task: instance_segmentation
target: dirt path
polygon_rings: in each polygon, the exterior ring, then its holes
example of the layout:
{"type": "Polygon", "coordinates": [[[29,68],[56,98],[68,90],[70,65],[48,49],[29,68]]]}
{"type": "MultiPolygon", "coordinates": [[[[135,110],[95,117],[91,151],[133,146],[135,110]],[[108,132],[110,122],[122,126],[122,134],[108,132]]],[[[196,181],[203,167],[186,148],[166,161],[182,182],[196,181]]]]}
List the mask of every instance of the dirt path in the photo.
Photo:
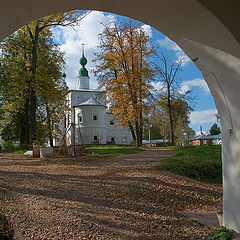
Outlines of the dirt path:
{"type": "Polygon", "coordinates": [[[152,240],[157,239],[205,239],[210,229],[179,214],[178,211],[209,212],[218,212],[221,208],[221,185],[203,183],[169,173],[157,171],[154,167],[157,161],[172,153],[168,151],[152,151],[148,150],[136,154],[123,156],[112,159],[89,161],[66,164],[43,160],[20,157],[14,154],[0,154],[0,186],[4,189],[1,194],[2,198],[0,202],[2,211],[7,214],[9,222],[13,224],[15,231],[15,239],[49,239],[53,240],[102,239],[152,240]]]}

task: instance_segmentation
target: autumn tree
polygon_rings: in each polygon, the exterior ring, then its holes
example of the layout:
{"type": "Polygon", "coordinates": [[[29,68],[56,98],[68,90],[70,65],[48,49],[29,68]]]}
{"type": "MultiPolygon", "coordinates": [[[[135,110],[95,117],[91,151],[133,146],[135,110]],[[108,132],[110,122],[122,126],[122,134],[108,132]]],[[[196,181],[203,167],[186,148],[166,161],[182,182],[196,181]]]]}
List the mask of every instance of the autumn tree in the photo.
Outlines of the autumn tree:
{"type": "MultiPolygon", "coordinates": [[[[23,74],[21,78],[25,79],[25,89],[23,94],[24,96],[24,107],[23,120],[25,128],[24,139],[25,144],[32,144],[36,139],[36,124],[37,116],[36,118],[37,106],[37,95],[35,86],[37,85],[37,75],[39,64],[38,57],[39,59],[39,50],[40,42],[43,37],[48,37],[52,28],[58,26],[66,27],[67,26],[73,26],[79,23],[81,19],[85,17],[87,13],[79,10],[75,10],[70,12],[52,15],[45,17],[40,18],[28,24],[21,28],[18,32],[13,34],[8,40],[13,42],[11,46],[14,46],[14,41],[18,38],[18,43],[21,44],[17,46],[17,42],[15,47],[21,48],[21,52],[17,61],[22,61],[21,66],[19,70],[20,75],[23,74]]],[[[4,54],[13,54],[13,57],[16,57],[17,51],[9,51],[9,53],[4,52],[4,54]]],[[[18,72],[15,73],[18,75],[18,72]]]]}
{"type": "MultiPolygon", "coordinates": [[[[172,117],[174,120],[173,124],[175,141],[176,144],[181,145],[188,137],[190,138],[194,133],[189,126],[189,116],[192,109],[185,100],[180,99],[176,98],[171,100],[172,117]]],[[[156,101],[155,111],[151,115],[150,120],[152,125],[152,129],[151,131],[153,139],[160,139],[169,140],[171,136],[170,125],[167,100],[163,99],[156,101]]]]}
{"type": "Polygon", "coordinates": [[[105,25],[102,33],[100,37],[99,53],[96,54],[99,65],[98,65],[95,73],[97,74],[100,81],[100,87],[104,87],[108,96],[108,101],[115,116],[118,119],[121,126],[127,126],[131,131],[134,140],[136,140],[138,146],[142,146],[143,130],[143,126],[146,119],[144,114],[148,107],[148,99],[150,95],[150,91],[151,87],[150,82],[153,78],[154,72],[149,62],[149,58],[154,54],[154,50],[149,43],[149,37],[138,24],[134,25],[129,19],[129,22],[124,24],[114,22],[109,25],[105,25]]]}
{"type": "Polygon", "coordinates": [[[191,98],[189,94],[190,92],[189,91],[183,92],[181,89],[181,80],[179,77],[179,73],[181,72],[181,68],[184,62],[184,58],[174,59],[176,58],[173,59],[169,57],[164,54],[160,57],[160,64],[156,66],[157,72],[158,74],[163,87],[162,88],[159,92],[158,95],[159,98],[166,106],[168,114],[169,125],[170,129],[170,143],[171,145],[175,145],[174,122],[178,120],[174,119],[173,112],[173,104],[175,100],[191,100],[191,98]]]}
{"type": "Polygon", "coordinates": [[[36,113],[37,107],[36,102],[37,98],[36,93],[34,89],[34,85],[36,77],[37,67],[38,50],[39,44],[39,36],[44,33],[45,30],[49,30],[53,27],[60,26],[64,27],[69,26],[73,26],[79,24],[80,20],[84,18],[87,15],[82,11],[77,10],[69,12],[52,15],[47,17],[43,17],[36,20],[25,26],[25,30],[30,38],[31,40],[31,58],[30,73],[31,73],[29,81],[29,106],[27,106],[29,109],[29,128],[30,132],[29,137],[29,142],[31,143],[35,140],[36,136],[36,113]]]}
{"type": "MultiPolygon", "coordinates": [[[[4,113],[2,120],[4,123],[2,134],[5,140],[20,140],[21,145],[28,145],[30,133],[29,128],[29,82],[32,74],[30,69],[31,49],[31,41],[23,27],[4,41],[1,46],[0,64],[0,84],[1,108],[4,113]]],[[[49,138],[51,143],[54,126],[57,126],[59,121],[64,110],[64,105],[66,90],[65,82],[62,76],[65,64],[63,56],[58,47],[53,41],[52,34],[50,30],[45,30],[43,35],[39,35],[37,66],[33,88],[36,95],[36,119],[38,124],[36,124],[36,137],[41,136],[41,143],[45,139],[49,138]]]]}
{"type": "Polygon", "coordinates": [[[63,53],[59,50],[58,46],[54,43],[52,38],[44,38],[40,41],[39,50],[39,65],[36,76],[36,79],[38,83],[36,86],[37,104],[37,114],[36,118],[38,123],[36,127],[37,132],[36,139],[38,142],[42,141],[42,143],[49,140],[50,146],[53,146],[53,138],[57,137],[58,133],[60,133],[59,125],[61,120],[63,119],[65,110],[67,109],[66,96],[68,90],[63,73],[65,64],[64,57],[63,53]],[[46,131],[42,130],[42,131],[37,128],[41,128],[44,126],[46,131]],[[41,134],[39,138],[39,133],[41,134]]]}
{"type": "Polygon", "coordinates": [[[18,33],[14,33],[3,42],[1,43],[0,66],[0,88],[1,108],[3,113],[2,120],[2,124],[4,121],[4,127],[2,133],[6,140],[16,140],[21,139],[21,141],[24,141],[24,135],[26,135],[29,129],[26,125],[25,118],[26,114],[24,108],[26,104],[26,97],[28,94],[28,88],[26,79],[30,78],[30,74],[25,65],[26,55],[26,51],[22,51],[22,48],[27,49],[29,42],[24,36],[23,31],[18,33]]]}

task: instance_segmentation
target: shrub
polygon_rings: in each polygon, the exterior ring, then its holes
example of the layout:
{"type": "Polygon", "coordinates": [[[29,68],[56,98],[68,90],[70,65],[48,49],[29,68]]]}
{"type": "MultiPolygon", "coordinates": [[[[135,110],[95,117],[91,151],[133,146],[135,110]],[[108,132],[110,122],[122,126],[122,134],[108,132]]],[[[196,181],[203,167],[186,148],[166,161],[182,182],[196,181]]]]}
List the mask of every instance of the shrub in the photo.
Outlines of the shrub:
{"type": "Polygon", "coordinates": [[[211,240],[229,240],[233,239],[233,231],[226,228],[227,227],[222,226],[219,228],[215,229],[213,233],[210,235],[208,239],[211,240]]]}
{"type": "Polygon", "coordinates": [[[9,141],[3,141],[2,144],[2,148],[5,150],[10,151],[10,152],[15,150],[16,149],[13,143],[9,141]]]}

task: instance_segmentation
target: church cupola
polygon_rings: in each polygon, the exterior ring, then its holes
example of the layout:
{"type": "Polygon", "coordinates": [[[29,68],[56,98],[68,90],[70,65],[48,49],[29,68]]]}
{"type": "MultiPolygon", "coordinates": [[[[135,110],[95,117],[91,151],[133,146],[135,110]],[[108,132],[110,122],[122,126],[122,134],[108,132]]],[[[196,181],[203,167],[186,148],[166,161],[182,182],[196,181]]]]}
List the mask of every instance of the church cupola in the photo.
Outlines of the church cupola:
{"type": "Polygon", "coordinates": [[[78,89],[89,89],[89,79],[90,79],[88,74],[88,70],[85,67],[86,63],[87,65],[87,60],[84,55],[84,44],[82,44],[82,57],[80,59],[80,63],[82,66],[79,72],[78,79],[78,89]]]}

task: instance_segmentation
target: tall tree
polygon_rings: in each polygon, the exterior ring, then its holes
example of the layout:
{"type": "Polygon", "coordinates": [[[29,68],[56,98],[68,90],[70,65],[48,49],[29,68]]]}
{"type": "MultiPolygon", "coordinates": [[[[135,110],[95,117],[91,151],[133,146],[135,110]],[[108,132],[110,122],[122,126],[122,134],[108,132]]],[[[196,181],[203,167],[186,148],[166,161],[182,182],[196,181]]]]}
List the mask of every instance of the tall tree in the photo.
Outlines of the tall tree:
{"type": "Polygon", "coordinates": [[[28,92],[28,84],[26,80],[30,78],[30,74],[26,67],[26,61],[27,51],[29,42],[24,36],[23,32],[16,32],[9,37],[3,42],[1,43],[0,66],[0,94],[1,98],[2,106],[4,113],[3,120],[4,118],[4,128],[2,134],[6,138],[12,138],[8,140],[17,140],[19,139],[24,140],[24,136],[28,135],[28,129],[26,121],[25,123],[25,118],[27,114],[24,108],[26,104],[28,92]]]}
{"type": "Polygon", "coordinates": [[[189,92],[190,91],[184,92],[181,91],[181,79],[179,78],[179,74],[181,71],[181,67],[184,63],[184,59],[183,58],[177,59],[173,59],[169,57],[164,54],[160,57],[160,63],[156,68],[160,78],[160,80],[163,84],[163,87],[157,96],[166,104],[169,117],[170,135],[170,141],[171,145],[175,145],[174,123],[173,108],[172,104],[174,99],[179,99],[188,100],[190,99],[189,92]]]}
{"type": "MultiPolygon", "coordinates": [[[[46,126],[46,131],[41,138],[37,138],[38,142],[41,141],[45,141],[48,139],[50,143],[50,146],[53,146],[53,139],[60,130],[58,129],[60,121],[64,116],[64,112],[66,109],[66,95],[68,90],[67,86],[65,82],[64,74],[62,72],[64,69],[65,64],[62,51],[60,53],[58,46],[53,42],[52,38],[44,38],[40,41],[39,50],[39,66],[37,72],[36,79],[38,83],[36,86],[37,104],[37,120],[41,123],[40,128],[42,125],[46,126]],[[44,136],[48,138],[45,140],[44,136]]],[[[36,127],[37,132],[41,132],[36,127]]]]}
{"type": "Polygon", "coordinates": [[[45,17],[40,18],[30,23],[25,26],[25,30],[28,34],[31,40],[31,62],[30,71],[31,73],[29,81],[29,106],[25,106],[29,111],[29,131],[30,129],[29,138],[30,145],[36,138],[36,111],[37,107],[36,103],[37,99],[36,93],[34,89],[35,79],[36,79],[37,65],[38,52],[39,44],[39,38],[42,33],[44,36],[44,31],[48,30],[53,27],[60,26],[64,27],[69,26],[73,26],[79,23],[82,18],[86,16],[83,11],[76,10],[70,12],[52,15],[45,17]]]}
{"type": "MultiPolygon", "coordinates": [[[[29,80],[31,76],[30,66],[31,54],[31,41],[23,29],[21,29],[8,38],[2,43],[0,59],[0,93],[2,104],[1,108],[6,112],[3,117],[4,123],[2,135],[8,140],[20,140],[21,145],[28,145],[30,133],[29,128],[29,99],[30,91],[29,80]]],[[[39,122],[36,126],[36,136],[41,135],[42,138],[50,135],[50,132],[46,133],[39,133],[44,130],[43,126],[47,126],[51,122],[51,135],[54,121],[53,120],[54,113],[58,118],[58,122],[64,107],[64,102],[66,90],[62,76],[62,72],[64,68],[64,63],[63,54],[59,51],[58,47],[53,41],[51,33],[49,30],[44,32],[45,34],[39,36],[38,50],[39,56],[37,60],[38,67],[36,72],[34,84],[32,87],[36,95],[36,103],[37,111],[36,118],[39,122]]],[[[55,123],[57,122],[55,116],[55,123]]]]}
{"type": "Polygon", "coordinates": [[[105,25],[103,32],[100,36],[101,42],[99,46],[100,51],[97,55],[96,60],[100,62],[96,69],[96,73],[99,77],[100,81],[100,86],[105,88],[108,95],[108,100],[111,105],[111,109],[114,113],[115,117],[119,119],[119,124],[123,126],[128,126],[131,131],[134,140],[136,140],[138,146],[142,146],[142,141],[143,127],[145,119],[144,114],[148,107],[148,99],[150,95],[151,86],[149,81],[153,79],[154,72],[149,62],[149,58],[154,54],[154,50],[149,43],[149,38],[147,35],[139,25],[134,25],[129,19],[129,23],[122,24],[114,22],[109,25],[105,25]]]}
{"type": "MultiPolygon", "coordinates": [[[[185,139],[187,134],[190,136],[191,133],[190,128],[188,125],[189,123],[189,119],[190,111],[192,110],[186,101],[182,99],[181,99],[176,98],[171,100],[172,112],[172,118],[174,119],[173,124],[174,131],[175,143],[181,146],[185,139]]],[[[170,125],[168,109],[168,103],[166,99],[162,99],[158,101],[157,100],[154,112],[151,115],[151,120],[153,132],[153,134],[159,138],[170,140],[171,135],[170,134],[170,125]]]]}
{"type": "Polygon", "coordinates": [[[210,130],[210,134],[213,135],[217,135],[221,133],[220,126],[219,128],[215,122],[211,127],[210,130]]]}
{"type": "Polygon", "coordinates": [[[15,71],[16,73],[15,79],[21,76],[22,79],[24,79],[25,88],[21,96],[23,101],[24,107],[21,114],[22,116],[22,121],[25,128],[22,132],[22,141],[26,144],[32,144],[36,139],[36,121],[37,103],[38,97],[36,91],[37,80],[37,76],[39,64],[38,57],[39,59],[39,51],[40,41],[45,37],[49,37],[51,34],[51,28],[58,26],[73,26],[80,23],[78,22],[87,15],[84,11],[77,10],[66,13],[62,13],[40,18],[30,23],[23,27],[17,32],[10,36],[7,40],[9,48],[9,50],[4,43],[4,47],[3,54],[9,55],[10,61],[18,61],[19,71],[15,71]],[[17,58],[17,54],[19,54],[19,59],[17,58]],[[16,56],[15,60],[11,58],[16,56]]]}

